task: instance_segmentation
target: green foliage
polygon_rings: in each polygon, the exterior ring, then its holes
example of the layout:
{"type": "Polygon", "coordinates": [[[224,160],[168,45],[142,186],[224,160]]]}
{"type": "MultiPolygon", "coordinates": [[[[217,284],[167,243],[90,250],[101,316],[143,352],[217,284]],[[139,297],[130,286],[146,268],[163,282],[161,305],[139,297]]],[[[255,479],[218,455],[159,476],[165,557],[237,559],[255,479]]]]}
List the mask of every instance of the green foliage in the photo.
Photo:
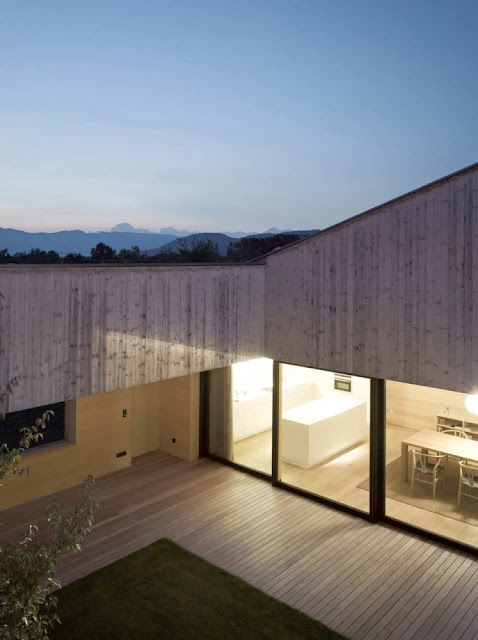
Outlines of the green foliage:
{"type": "Polygon", "coordinates": [[[183,238],[179,243],[179,247],[177,251],[173,252],[169,250],[162,251],[150,258],[148,262],[161,263],[212,263],[224,261],[218,249],[217,243],[213,244],[211,240],[198,240],[189,245],[183,238]]]}
{"type": "Polygon", "coordinates": [[[301,238],[301,236],[290,233],[282,233],[267,237],[246,237],[242,238],[238,241],[231,244],[228,249],[227,256],[228,261],[235,262],[246,262],[252,260],[268,253],[274,250],[285,246],[301,238]]]}
{"type": "Polygon", "coordinates": [[[97,263],[114,262],[116,261],[116,251],[108,245],[100,241],[91,251],[91,262],[97,263]]]}
{"type": "MultiPolygon", "coordinates": [[[[94,510],[96,506],[94,495],[94,479],[89,475],[81,489],[81,500],[72,510],[70,514],[62,514],[55,498],[47,509],[47,521],[51,534],[47,542],[41,543],[36,540],[37,526],[30,525],[26,534],[18,542],[9,542],[0,548],[0,637],[4,640],[36,640],[48,638],[48,628],[59,620],[55,612],[57,600],[53,592],[61,585],[55,578],[56,568],[61,557],[68,552],[77,552],[84,537],[92,528],[94,510]]],[[[7,475],[29,473],[29,468],[20,467],[21,455],[30,445],[43,437],[43,432],[53,412],[48,409],[32,426],[21,429],[21,439],[18,448],[11,449],[4,443],[0,445],[0,483],[7,475]]],[[[13,378],[0,393],[0,406],[4,404],[8,396],[19,383],[19,378],[13,378]]]]}
{"type": "Polygon", "coordinates": [[[16,253],[13,257],[10,257],[10,261],[20,264],[57,264],[62,262],[61,258],[58,253],[52,250],[48,251],[41,250],[37,248],[38,249],[32,249],[28,252],[16,253]]]}
{"type": "Polygon", "coordinates": [[[55,498],[47,510],[48,526],[54,531],[46,543],[41,543],[36,540],[37,527],[30,525],[29,530],[18,543],[8,543],[0,549],[0,633],[3,640],[35,640],[48,637],[48,628],[60,620],[55,612],[57,600],[54,590],[60,586],[55,574],[59,559],[65,553],[79,551],[82,539],[91,529],[93,522],[93,511],[96,504],[93,495],[94,480],[90,475],[82,488],[82,498],[69,515],[62,514],[55,498]]]}
{"type": "Polygon", "coordinates": [[[69,252],[63,259],[63,263],[66,264],[83,264],[88,263],[90,262],[90,258],[81,254],[82,253],[74,252],[69,252]]]}
{"type": "Polygon", "coordinates": [[[21,458],[21,453],[28,449],[33,442],[37,442],[44,437],[40,429],[45,429],[48,422],[52,414],[52,411],[46,411],[40,419],[39,417],[31,427],[25,427],[20,430],[21,434],[21,440],[18,448],[11,449],[4,443],[0,443],[0,483],[7,474],[13,475],[17,474],[22,475],[25,470],[29,474],[29,468],[18,469],[21,458]]]}
{"type": "Polygon", "coordinates": [[[186,246],[181,246],[178,252],[179,259],[178,262],[182,262],[187,263],[187,262],[200,263],[219,262],[221,259],[217,244],[213,244],[211,240],[200,240],[194,242],[189,248],[186,246]]]}
{"type": "Polygon", "coordinates": [[[9,255],[8,249],[5,248],[0,251],[0,264],[5,264],[14,262],[13,261],[13,257],[9,255]]]}
{"type": "Polygon", "coordinates": [[[145,253],[141,252],[138,246],[134,245],[131,249],[121,249],[117,256],[119,261],[123,263],[138,263],[145,262],[147,257],[145,253]]]}

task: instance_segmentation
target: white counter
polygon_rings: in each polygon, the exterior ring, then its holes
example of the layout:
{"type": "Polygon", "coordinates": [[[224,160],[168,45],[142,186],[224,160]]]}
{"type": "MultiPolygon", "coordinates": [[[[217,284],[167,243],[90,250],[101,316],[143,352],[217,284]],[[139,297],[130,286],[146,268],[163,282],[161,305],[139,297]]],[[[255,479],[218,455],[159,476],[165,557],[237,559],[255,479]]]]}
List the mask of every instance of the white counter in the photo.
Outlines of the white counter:
{"type": "MultiPolygon", "coordinates": [[[[238,395],[235,399],[233,405],[233,439],[235,442],[272,428],[272,391],[259,390],[248,395],[244,394],[238,395]]],[[[308,403],[318,397],[318,391],[315,385],[311,382],[307,382],[289,387],[283,390],[283,409],[285,410],[300,403],[308,403]]]]}
{"type": "Polygon", "coordinates": [[[284,412],[282,422],[282,460],[303,468],[308,468],[365,440],[367,435],[366,403],[340,392],[337,396],[330,396],[318,399],[284,412]]]}

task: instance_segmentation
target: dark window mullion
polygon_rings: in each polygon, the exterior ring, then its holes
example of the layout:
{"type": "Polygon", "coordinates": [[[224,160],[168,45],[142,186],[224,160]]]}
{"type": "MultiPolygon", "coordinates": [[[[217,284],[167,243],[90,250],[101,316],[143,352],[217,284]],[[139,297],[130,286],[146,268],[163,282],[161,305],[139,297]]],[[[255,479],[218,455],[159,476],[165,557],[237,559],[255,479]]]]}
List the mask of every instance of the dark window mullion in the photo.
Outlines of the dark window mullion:
{"type": "Polygon", "coordinates": [[[282,386],[281,363],[274,361],[273,364],[273,392],[272,435],[272,482],[274,484],[280,481],[280,470],[279,466],[280,462],[280,436],[281,438],[280,427],[282,408],[282,386]]]}
{"type": "Polygon", "coordinates": [[[370,522],[376,522],[382,520],[385,515],[385,440],[386,406],[385,381],[380,379],[372,378],[370,389],[370,414],[371,418],[370,427],[370,522]]]}

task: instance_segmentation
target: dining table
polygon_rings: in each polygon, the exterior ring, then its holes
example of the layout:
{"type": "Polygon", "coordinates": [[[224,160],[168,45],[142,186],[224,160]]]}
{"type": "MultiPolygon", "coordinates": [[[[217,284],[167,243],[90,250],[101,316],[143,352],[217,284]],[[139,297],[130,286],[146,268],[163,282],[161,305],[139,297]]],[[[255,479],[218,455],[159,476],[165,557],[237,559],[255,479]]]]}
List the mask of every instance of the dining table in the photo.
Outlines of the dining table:
{"type": "Polygon", "coordinates": [[[408,470],[409,448],[436,452],[452,457],[478,463],[478,442],[470,439],[433,431],[429,429],[416,432],[401,441],[402,449],[401,453],[402,471],[402,482],[408,482],[408,470]]]}

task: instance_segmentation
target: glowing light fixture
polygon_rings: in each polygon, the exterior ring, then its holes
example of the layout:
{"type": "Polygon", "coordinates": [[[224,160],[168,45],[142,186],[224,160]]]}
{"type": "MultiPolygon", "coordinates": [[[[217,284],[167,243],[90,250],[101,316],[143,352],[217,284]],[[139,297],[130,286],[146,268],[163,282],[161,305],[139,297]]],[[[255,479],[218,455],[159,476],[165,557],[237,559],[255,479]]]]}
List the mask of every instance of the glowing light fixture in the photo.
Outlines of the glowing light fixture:
{"type": "Polygon", "coordinates": [[[468,395],[465,400],[465,405],[467,410],[471,413],[478,415],[478,394],[471,394],[473,395],[468,395]]]}

